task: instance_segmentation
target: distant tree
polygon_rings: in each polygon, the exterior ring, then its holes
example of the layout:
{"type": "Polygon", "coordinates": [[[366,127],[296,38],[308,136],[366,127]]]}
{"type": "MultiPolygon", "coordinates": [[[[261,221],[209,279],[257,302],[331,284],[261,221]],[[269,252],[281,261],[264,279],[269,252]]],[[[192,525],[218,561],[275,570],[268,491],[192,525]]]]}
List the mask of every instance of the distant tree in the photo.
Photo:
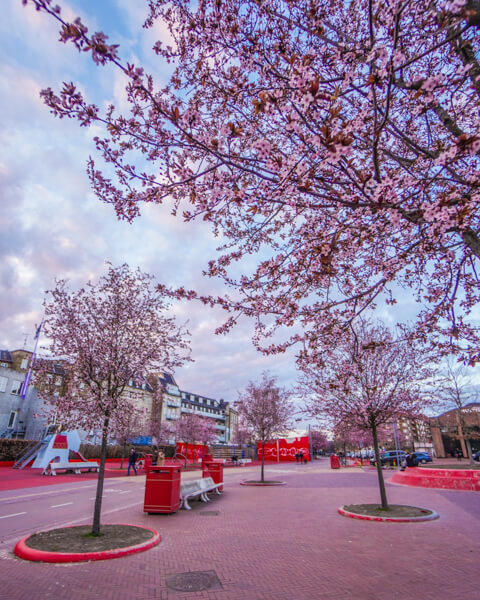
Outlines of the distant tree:
{"type": "Polygon", "coordinates": [[[437,382],[437,393],[447,409],[455,408],[457,422],[456,431],[449,430],[449,433],[460,442],[462,454],[466,454],[471,464],[475,464],[472,453],[471,443],[470,439],[480,439],[480,432],[477,426],[468,426],[466,418],[468,413],[468,409],[467,405],[473,401],[478,397],[478,391],[474,386],[471,377],[471,367],[465,365],[454,361],[453,357],[449,357],[445,363],[443,375],[437,382]]]}
{"type": "Polygon", "coordinates": [[[379,454],[379,433],[382,427],[399,417],[413,417],[421,415],[431,397],[424,390],[432,374],[426,350],[416,345],[401,331],[395,336],[382,323],[372,324],[363,321],[350,329],[328,355],[324,354],[322,367],[314,365],[304,371],[303,383],[307,396],[307,408],[313,416],[327,415],[335,425],[341,423],[344,434],[350,429],[355,436],[359,432],[371,433],[373,439],[382,507],[387,510],[388,505],[379,454]]]}
{"type": "Polygon", "coordinates": [[[310,437],[313,451],[326,451],[331,444],[327,437],[323,432],[316,430],[310,430],[310,437]]]}
{"type": "MultiPolygon", "coordinates": [[[[154,289],[153,278],[139,270],[133,271],[125,264],[117,268],[109,264],[107,274],[100,278],[97,284],[90,283],[78,291],[68,291],[66,280],[58,280],[55,288],[48,292],[45,302],[45,333],[50,341],[50,351],[53,356],[61,356],[65,373],[62,391],[56,396],[49,395],[48,400],[52,401],[62,423],[73,428],[92,429],[101,431],[101,454],[92,528],[92,535],[99,535],[107,440],[112,433],[112,426],[132,409],[124,392],[130,381],[144,377],[149,372],[162,369],[172,370],[187,359],[188,349],[185,332],[176,325],[174,319],[165,315],[168,306],[160,293],[154,289]]],[[[39,368],[35,375],[41,380],[48,378],[49,373],[39,368]]]]}
{"type": "Polygon", "coordinates": [[[175,437],[175,427],[163,419],[164,415],[163,402],[164,404],[164,390],[162,386],[158,384],[158,377],[151,376],[147,379],[153,390],[152,409],[147,425],[148,431],[152,438],[152,444],[156,452],[158,453],[160,445],[165,445],[170,443],[171,439],[175,437]]]}
{"type": "Polygon", "coordinates": [[[204,417],[200,417],[201,419],[199,439],[204,445],[210,444],[218,440],[218,436],[217,432],[216,425],[213,419],[208,418],[204,417]]]}
{"type": "Polygon", "coordinates": [[[110,434],[122,447],[120,468],[123,469],[123,464],[126,453],[127,445],[135,438],[145,433],[147,424],[147,411],[137,408],[132,401],[124,403],[122,412],[115,412],[112,418],[110,434]]]}
{"type": "Polygon", "coordinates": [[[235,405],[239,413],[239,417],[251,433],[253,438],[260,442],[262,446],[261,477],[260,481],[264,483],[264,456],[265,442],[275,436],[286,433],[292,425],[293,404],[290,399],[290,392],[277,386],[275,378],[264,371],[260,383],[249,382],[244,392],[240,393],[235,405]]]}
{"type": "Polygon", "coordinates": [[[242,445],[251,444],[252,442],[252,438],[253,434],[251,430],[247,425],[242,422],[244,420],[240,419],[234,432],[232,440],[234,444],[242,445]]]}
{"type": "Polygon", "coordinates": [[[185,461],[185,466],[187,463],[187,453],[189,443],[193,447],[197,442],[207,443],[216,438],[210,419],[191,413],[183,413],[176,423],[176,430],[177,440],[181,440],[186,444],[185,461]]]}

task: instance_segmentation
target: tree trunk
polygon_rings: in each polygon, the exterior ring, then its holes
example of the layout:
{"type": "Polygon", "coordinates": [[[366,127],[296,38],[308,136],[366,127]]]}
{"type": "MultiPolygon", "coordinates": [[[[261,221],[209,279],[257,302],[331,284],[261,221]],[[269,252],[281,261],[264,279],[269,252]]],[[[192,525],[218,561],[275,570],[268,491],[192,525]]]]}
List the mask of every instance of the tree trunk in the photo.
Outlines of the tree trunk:
{"type": "Polygon", "coordinates": [[[465,439],[467,451],[468,456],[470,464],[473,466],[475,465],[475,462],[473,458],[472,450],[470,440],[467,436],[465,439]]]}
{"type": "Polygon", "coordinates": [[[375,422],[372,425],[372,432],[374,445],[375,457],[377,469],[378,478],[381,500],[382,509],[386,510],[389,508],[386,493],[380,457],[378,442],[377,428],[375,422]]]}
{"type": "Polygon", "coordinates": [[[105,416],[102,432],[102,440],[100,461],[94,510],[92,529],[92,535],[98,536],[100,533],[100,519],[102,502],[104,478],[107,446],[107,441],[109,418],[105,416]]]}
{"type": "Polygon", "coordinates": [[[261,471],[261,482],[264,482],[264,456],[265,440],[262,440],[262,452],[261,471]]]}
{"type": "Polygon", "coordinates": [[[126,446],[124,443],[122,446],[121,456],[121,460],[120,469],[124,469],[123,468],[125,453],[126,446]]]}

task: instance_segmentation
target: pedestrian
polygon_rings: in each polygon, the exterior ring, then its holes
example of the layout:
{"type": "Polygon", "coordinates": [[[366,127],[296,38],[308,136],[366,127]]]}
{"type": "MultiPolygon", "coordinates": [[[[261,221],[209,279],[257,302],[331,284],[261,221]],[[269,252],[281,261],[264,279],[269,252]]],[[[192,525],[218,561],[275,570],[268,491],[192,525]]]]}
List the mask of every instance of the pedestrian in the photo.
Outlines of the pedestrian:
{"type": "Polygon", "coordinates": [[[298,451],[295,454],[296,461],[298,464],[300,457],[300,455],[298,451]]]}
{"type": "Polygon", "coordinates": [[[455,452],[455,455],[458,461],[460,461],[463,456],[463,454],[459,448],[457,448],[455,452]]]}
{"type": "Polygon", "coordinates": [[[165,453],[161,450],[158,451],[157,466],[164,466],[165,458],[165,453]]]}
{"type": "Polygon", "coordinates": [[[128,465],[127,474],[129,477],[131,467],[133,467],[133,471],[134,471],[136,476],[138,474],[136,468],[136,462],[138,458],[138,454],[136,452],[134,448],[132,448],[128,459],[128,465]]]}
{"type": "Polygon", "coordinates": [[[300,463],[303,463],[304,461],[304,456],[303,451],[300,451],[299,453],[299,457],[300,463]]]}
{"type": "Polygon", "coordinates": [[[410,453],[406,455],[406,463],[407,467],[416,467],[418,463],[417,460],[416,456],[412,453],[410,453]]]}

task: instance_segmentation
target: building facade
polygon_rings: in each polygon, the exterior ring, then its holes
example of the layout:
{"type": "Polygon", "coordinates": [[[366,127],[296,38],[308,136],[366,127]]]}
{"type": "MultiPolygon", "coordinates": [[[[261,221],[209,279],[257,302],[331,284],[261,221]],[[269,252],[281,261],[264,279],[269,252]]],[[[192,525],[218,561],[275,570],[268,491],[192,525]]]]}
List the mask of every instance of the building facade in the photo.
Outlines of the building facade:
{"type": "MultiPolygon", "coordinates": [[[[33,353],[25,350],[0,350],[0,437],[8,438],[29,439],[34,440],[43,438],[49,431],[55,427],[55,411],[46,411],[44,402],[31,382],[26,382],[27,377],[31,364],[33,353]]],[[[52,381],[54,387],[60,390],[63,380],[64,371],[61,364],[52,361],[49,377],[52,381]]]]}
{"type": "Polygon", "coordinates": [[[466,441],[468,438],[473,452],[480,450],[480,403],[469,403],[461,409],[455,408],[447,411],[436,417],[430,418],[430,424],[435,451],[438,457],[448,457],[453,455],[457,449],[460,449],[464,457],[468,456],[466,441]]]}
{"type": "MultiPolygon", "coordinates": [[[[173,431],[182,414],[193,413],[214,421],[217,435],[217,442],[224,444],[229,443],[236,428],[238,418],[237,413],[228,402],[181,390],[171,374],[160,372],[146,379],[131,380],[124,392],[124,396],[146,415],[145,431],[141,433],[136,431],[135,436],[143,436],[145,444],[150,436],[147,423],[149,419],[156,419],[169,425],[173,431]],[[159,388],[161,393],[156,393],[159,388]]],[[[50,412],[44,410],[47,406],[31,383],[23,395],[27,374],[31,365],[33,354],[25,350],[0,350],[0,437],[23,438],[33,440],[41,439],[48,433],[52,432],[57,425],[54,396],[49,406],[50,412]]],[[[53,396],[60,394],[65,371],[60,362],[52,360],[48,377],[52,380],[53,396]]],[[[82,440],[92,443],[98,443],[98,431],[81,431],[82,440]]],[[[168,442],[175,443],[174,437],[168,442]]]]}
{"type": "Polygon", "coordinates": [[[222,399],[218,400],[185,390],[181,390],[174,377],[170,374],[163,372],[155,375],[162,390],[162,406],[161,417],[162,421],[167,423],[175,430],[176,422],[180,419],[182,414],[192,413],[214,421],[217,435],[217,443],[225,444],[229,443],[236,428],[238,418],[237,413],[230,404],[222,399]]]}

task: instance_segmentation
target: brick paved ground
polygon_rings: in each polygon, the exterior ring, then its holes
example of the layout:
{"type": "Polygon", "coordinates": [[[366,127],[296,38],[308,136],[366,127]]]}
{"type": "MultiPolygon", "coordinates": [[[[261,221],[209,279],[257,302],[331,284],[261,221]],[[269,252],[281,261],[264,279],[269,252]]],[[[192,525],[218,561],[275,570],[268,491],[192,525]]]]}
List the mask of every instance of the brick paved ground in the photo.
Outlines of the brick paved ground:
{"type": "MultiPolygon", "coordinates": [[[[307,465],[280,465],[268,468],[267,472],[286,481],[288,485],[273,488],[239,486],[240,479],[256,477],[258,470],[236,469],[226,471],[226,492],[208,504],[193,503],[193,510],[170,515],[147,515],[142,512],[143,505],[115,513],[115,521],[150,526],[162,533],[162,543],[150,551],[115,560],[63,566],[25,562],[12,556],[10,548],[0,547],[0,598],[12,600],[89,600],[99,598],[106,600],[406,600],[480,599],[480,493],[435,490],[386,485],[390,503],[410,504],[435,509],[440,515],[440,520],[424,523],[375,523],[348,519],[336,514],[337,507],[346,503],[379,501],[375,471],[354,469],[330,471],[326,460],[307,465]],[[189,571],[215,571],[220,584],[217,589],[201,592],[179,593],[166,589],[166,576],[189,571]]],[[[139,481],[139,499],[143,500],[143,487],[139,481]]]]}

